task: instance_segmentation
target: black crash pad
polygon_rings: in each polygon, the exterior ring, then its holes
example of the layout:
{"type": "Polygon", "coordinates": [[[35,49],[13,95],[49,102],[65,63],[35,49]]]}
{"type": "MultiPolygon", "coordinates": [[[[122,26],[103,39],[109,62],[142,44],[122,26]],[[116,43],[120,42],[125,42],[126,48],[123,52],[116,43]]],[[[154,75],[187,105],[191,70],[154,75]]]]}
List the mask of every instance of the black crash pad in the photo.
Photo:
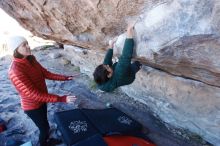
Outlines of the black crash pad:
{"type": "Polygon", "coordinates": [[[55,120],[57,124],[58,128],[62,134],[62,137],[64,141],[67,145],[72,145],[78,142],[94,135],[98,134],[98,132],[89,120],[82,114],[80,110],[76,109],[77,110],[72,110],[60,112],[55,113],[55,120]]]}
{"type": "MultiPolygon", "coordinates": [[[[111,135],[118,134],[130,135],[138,133],[140,133],[142,128],[142,125],[124,113],[115,108],[108,108],[106,109],[74,109],[72,110],[59,112],[55,113],[55,120],[57,124],[58,128],[62,134],[63,139],[66,144],[69,145],[86,143],[87,142],[92,141],[95,139],[99,139],[99,143],[100,142],[102,141],[100,137],[95,135],[99,134],[101,136],[111,135]],[[94,139],[89,139],[92,138],[94,139]]],[[[102,146],[101,143],[100,146],[102,146]]]]}

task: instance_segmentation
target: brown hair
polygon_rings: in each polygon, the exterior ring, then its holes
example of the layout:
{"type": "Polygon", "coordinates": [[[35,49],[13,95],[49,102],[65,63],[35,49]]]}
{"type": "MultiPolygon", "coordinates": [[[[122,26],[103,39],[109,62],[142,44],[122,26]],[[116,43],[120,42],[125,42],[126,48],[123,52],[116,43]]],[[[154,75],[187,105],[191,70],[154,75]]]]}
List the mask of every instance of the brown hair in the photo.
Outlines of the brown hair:
{"type": "Polygon", "coordinates": [[[107,70],[102,63],[101,65],[97,66],[93,74],[94,79],[97,84],[101,84],[107,82],[109,80],[108,76],[109,72],[107,70]]]}
{"type": "Polygon", "coordinates": [[[15,49],[13,55],[14,58],[18,58],[21,59],[25,57],[20,53],[16,50],[18,49],[15,49]]]}
{"type": "MultiPolygon", "coordinates": [[[[21,59],[25,57],[25,56],[18,52],[17,49],[15,49],[13,55],[14,58],[18,58],[21,59]]],[[[33,55],[29,55],[25,58],[32,64],[34,60],[34,56],[33,55]]]]}

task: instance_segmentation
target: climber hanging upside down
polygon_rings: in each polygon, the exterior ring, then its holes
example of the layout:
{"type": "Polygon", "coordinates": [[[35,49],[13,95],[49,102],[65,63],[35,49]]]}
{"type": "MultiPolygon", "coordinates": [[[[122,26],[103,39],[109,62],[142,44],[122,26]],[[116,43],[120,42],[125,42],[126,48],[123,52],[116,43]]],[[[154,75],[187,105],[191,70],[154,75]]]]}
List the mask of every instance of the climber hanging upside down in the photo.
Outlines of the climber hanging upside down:
{"type": "Polygon", "coordinates": [[[141,66],[142,66],[140,62],[136,61],[132,63],[131,62],[133,52],[134,42],[133,37],[134,27],[134,23],[128,25],[126,34],[127,36],[124,45],[123,50],[118,62],[117,62],[113,64],[112,60],[113,54],[113,46],[115,42],[116,41],[112,41],[109,46],[110,49],[107,52],[102,65],[97,66],[93,74],[95,82],[98,84],[98,88],[102,90],[107,92],[111,92],[112,91],[118,87],[125,85],[131,84],[135,79],[135,77],[136,73],[140,70],[141,66]]]}

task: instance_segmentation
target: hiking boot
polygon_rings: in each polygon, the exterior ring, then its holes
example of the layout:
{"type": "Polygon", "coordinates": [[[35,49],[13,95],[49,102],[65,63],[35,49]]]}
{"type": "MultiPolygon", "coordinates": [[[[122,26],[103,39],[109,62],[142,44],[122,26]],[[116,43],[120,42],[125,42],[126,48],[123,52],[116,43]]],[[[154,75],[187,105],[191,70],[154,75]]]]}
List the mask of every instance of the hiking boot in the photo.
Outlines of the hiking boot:
{"type": "Polygon", "coordinates": [[[140,69],[142,68],[142,64],[138,61],[133,62],[138,66],[139,70],[140,69]]]}

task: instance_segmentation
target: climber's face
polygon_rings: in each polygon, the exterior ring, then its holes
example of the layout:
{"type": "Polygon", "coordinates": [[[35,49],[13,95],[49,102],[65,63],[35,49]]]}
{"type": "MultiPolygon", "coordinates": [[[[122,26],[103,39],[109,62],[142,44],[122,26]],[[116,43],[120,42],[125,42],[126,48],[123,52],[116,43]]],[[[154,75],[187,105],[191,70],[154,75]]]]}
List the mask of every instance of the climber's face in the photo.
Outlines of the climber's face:
{"type": "Polygon", "coordinates": [[[108,72],[108,76],[106,77],[111,78],[113,74],[113,69],[108,65],[103,65],[108,72]]]}
{"type": "Polygon", "coordinates": [[[30,46],[29,46],[27,41],[23,42],[17,49],[17,51],[21,54],[25,56],[31,55],[31,53],[30,46]]]}

